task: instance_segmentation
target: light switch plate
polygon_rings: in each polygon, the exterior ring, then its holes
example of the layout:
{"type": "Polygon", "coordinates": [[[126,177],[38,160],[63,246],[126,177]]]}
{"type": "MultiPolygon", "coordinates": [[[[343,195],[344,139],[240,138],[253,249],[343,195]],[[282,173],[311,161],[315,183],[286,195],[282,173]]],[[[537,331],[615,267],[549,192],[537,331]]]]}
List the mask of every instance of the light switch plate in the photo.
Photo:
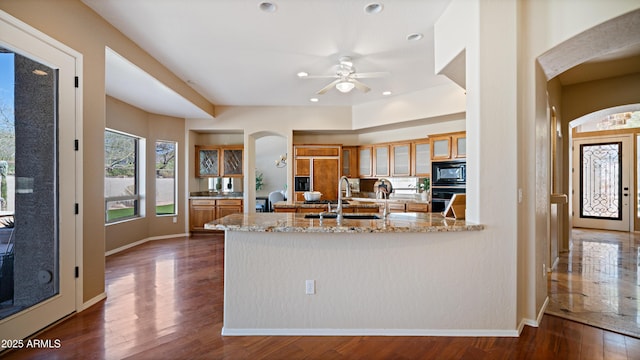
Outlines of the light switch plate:
{"type": "Polygon", "coordinates": [[[306,288],[306,293],[307,295],[311,295],[315,294],[315,280],[306,280],[305,284],[306,288]]]}

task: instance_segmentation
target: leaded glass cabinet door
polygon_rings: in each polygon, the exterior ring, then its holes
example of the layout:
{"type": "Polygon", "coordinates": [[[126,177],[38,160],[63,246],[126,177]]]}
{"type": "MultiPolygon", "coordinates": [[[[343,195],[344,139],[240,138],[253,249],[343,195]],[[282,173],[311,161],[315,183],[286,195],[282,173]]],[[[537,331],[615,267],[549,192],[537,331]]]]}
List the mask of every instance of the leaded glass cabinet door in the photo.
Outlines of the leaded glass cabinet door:
{"type": "Polygon", "coordinates": [[[575,140],[573,148],[574,153],[573,174],[574,194],[573,225],[577,227],[595,228],[624,231],[630,231],[630,210],[631,178],[630,180],[632,162],[631,151],[632,139],[626,135],[616,137],[606,137],[575,140]]]}

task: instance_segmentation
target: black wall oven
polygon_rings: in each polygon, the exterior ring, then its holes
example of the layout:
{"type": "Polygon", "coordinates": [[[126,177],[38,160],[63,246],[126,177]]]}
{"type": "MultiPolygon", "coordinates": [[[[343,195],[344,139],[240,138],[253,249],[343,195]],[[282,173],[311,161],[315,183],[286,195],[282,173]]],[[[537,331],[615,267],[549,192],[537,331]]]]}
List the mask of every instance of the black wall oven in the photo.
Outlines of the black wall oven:
{"type": "Polygon", "coordinates": [[[466,186],[466,161],[441,161],[432,163],[432,186],[466,186]]]}

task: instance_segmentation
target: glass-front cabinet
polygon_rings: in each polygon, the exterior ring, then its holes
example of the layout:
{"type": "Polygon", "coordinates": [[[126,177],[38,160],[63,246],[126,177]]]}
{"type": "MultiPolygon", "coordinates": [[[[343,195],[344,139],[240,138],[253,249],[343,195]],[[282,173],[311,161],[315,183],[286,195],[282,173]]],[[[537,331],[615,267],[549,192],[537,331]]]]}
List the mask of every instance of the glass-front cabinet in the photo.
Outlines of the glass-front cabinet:
{"type": "Polygon", "coordinates": [[[391,144],[391,163],[390,165],[391,169],[391,176],[411,176],[411,143],[401,143],[399,144],[391,144]]]}
{"type": "Polygon", "coordinates": [[[358,146],[359,157],[358,161],[359,165],[359,177],[373,177],[372,164],[372,146],[358,146]]]}
{"type": "Polygon", "coordinates": [[[195,164],[195,173],[196,177],[239,177],[243,175],[243,146],[227,146],[205,145],[196,145],[195,164]]]}
{"type": "Polygon", "coordinates": [[[429,140],[422,141],[417,141],[412,144],[413,149],[412,174],[414,176],[422,177],[426,177],[430,175],[431,171],[431,145],[429,140]]]}
{"type": "Polygon", "coordinates": [[[375,145],[374,148],[374,177],[390,176],[389,161],[389,145],[375,145]]]}
{"type": "Polygon", "coordinates": [[[222,148],[222,168],[223,166],[222,176],[228,177],[243,176],[243,147],[238,147],[236,148],[222,148]]]}
{"type": "Polygon", "coordinates": [[[220,176],[220,150],[218,147],[208,146],[200,146],[196,145],[196,152],[195,156],[196,160],[196,166],[195,171],[197,177],[215,177],[220,176]]]}

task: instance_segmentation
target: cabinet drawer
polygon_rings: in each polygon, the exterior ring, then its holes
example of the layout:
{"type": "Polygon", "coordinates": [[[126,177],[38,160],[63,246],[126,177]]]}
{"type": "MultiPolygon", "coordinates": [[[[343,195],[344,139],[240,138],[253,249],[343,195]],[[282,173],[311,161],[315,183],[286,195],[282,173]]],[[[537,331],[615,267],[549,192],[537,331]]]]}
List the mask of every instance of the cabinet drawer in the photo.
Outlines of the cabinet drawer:
{"type": "Polygon", "coordinates": [[[429,212],[429,205],[424,203],[407,203],[406,206],[406,211],[409,212],[429,212]]]}
{"type": "Polygon", "coordinates": [[[244,200],[238,199],[221,199],[217,200],[217,205],[220,206],[228,205],[233,206],[242,206],[242,201],[244,200]]]}
{"type": "Polygon", "coordinates": [[[194,200],[196,199],[192,200],[191,199],[191,204],[194,205],[208,205],[212,206],[216,204],[216,200],[208,199],[202,199],[194,200]]]}

